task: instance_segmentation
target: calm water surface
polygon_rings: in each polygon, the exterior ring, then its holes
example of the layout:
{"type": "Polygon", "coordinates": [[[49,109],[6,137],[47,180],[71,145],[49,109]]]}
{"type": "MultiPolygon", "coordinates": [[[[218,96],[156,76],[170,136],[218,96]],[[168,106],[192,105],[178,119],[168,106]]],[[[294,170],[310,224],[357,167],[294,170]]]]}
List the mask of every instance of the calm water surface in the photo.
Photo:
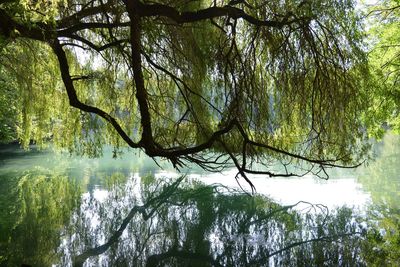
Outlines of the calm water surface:
{"type": "MultiPolygon", "coordinates": [[[[400,198],[400,138],[388,134],[383,141],[375,146],[376,160],[356,170],[332,170],[330,179],[326,181],[310,176],[299,178],[271,178],[259,176],[251,177],[258,193],[253,196],[246,195],[237,184],[234,170],[228,170],[222,173],[205,173],[197,169],[183,169],[184,177],[177,173],[165,162],[159,162],[160,167],[151,159],[139,154],[127,153],[120,159],[113,159],[111,151],[106,151],[101,159],[84,159],[67,155],[33,149],[27,153],[14,146],[0,146],[0,266],[20,266],[24,264],[31,266],[309,266],[334,265],[361,266],[366,265],[363,254],[361,233],[365,230],[365,224],[360,222],[374,206],[395,210],[399,208],[400,198]]],[[[239,180],[242,186],[246,187],[245,183],[239,180]]]]}

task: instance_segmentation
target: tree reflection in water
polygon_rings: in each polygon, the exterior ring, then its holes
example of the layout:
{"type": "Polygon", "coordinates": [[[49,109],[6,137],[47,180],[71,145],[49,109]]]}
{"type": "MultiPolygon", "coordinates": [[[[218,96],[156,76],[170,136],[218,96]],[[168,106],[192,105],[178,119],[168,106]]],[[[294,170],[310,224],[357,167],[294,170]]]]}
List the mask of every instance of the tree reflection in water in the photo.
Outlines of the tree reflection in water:
{"type": "Polygon", "coordinates": [[[73,215],[71,221],[63,233],[64,237],[58,250],[62,257],[60,265],[89,266],[311,266],[332,265],[363,266],[360,256],[361,226],[354,219],[351,210],[344,208],[338,210],[331,214],[321,207],[305,203],[296,203],[304,208],[304,212],[294,211],[294,206],[280,206],[261,196],[249,196],[241,192],[233,191],[220,185],[207,186],[182,178],[175,180],[159,181],[150,176],[141,178],[133,175],[126,183],[117,183],[112,185],[109,191],[102,191],[107,196],[100,197],[93,194],[84,194],[80,208],[73,215]]]}
{"type": "Polygon", "coordinates": [[[59,233],[69,221],[73,212],[80,204],[81,189],[77,182],[67,177],[56,172],[38,168],[21,176],[16,178],[14,173],[6,175],[0,175],[0,223],[0,266],[21,266],[25,263],[34,266],[49,266],[58,261],[58,256],[55,250],[60,244],[60,240],[59,233]]]}
{"type": "Polygon", "coordinates": [[[400,266],[400,178],[399,174],[400,168],[399,162],[400,158],[400,135],[387,134],[382,141],[375,146],[378,157],[367,168],[363,169],[359,176],[359,180],[363,185],[364,188],[370,192],[373,203],[369,208],[368,221],[370,231],[368,232],[367,241],[363,245],[363,253],[370,266],[400,266]]]}
{"type": "Polygon", "coordinates": [[[2,177],[2,194],[0,200],[6,209],[0,211],[1,233],[0,240],[0,266],[19,266],[23,263],[33,266],[258,266],[364,266],[360,248],[364,238],[364,231],[349,208],[342,208],[330,213],[324,207],[301,202],[290,206],[281,206],[260,195],[250,196],[240,191],[236,191],[217,184],[208,186],[187,178],[159,180],[150,175],[145,176],[116,172],[111,175],[96,173],[96,177],[102,175],[102,189],[94,187],[86,194],[87,179],[73,180],[60,172],[40,170],[27,173],[18,179],[2,177]]]}
{"type": "Polygon", "coordinates": [[[96,161],[78,159],[73,162],[63,156],[57,158],[52,154],[26,153],[0,154],[0,161],[5,164],[0,167],[0,266],[20,266],[24,263],[33,266],[174,266],[341,266],[400,266],[400,221],[399,136],[387,135],[383,143],[377,146],[378,159],[358,172],[358,177],[364,189],[370,192],[372,201],[367,218],[356,217],[348,207],[328,212],[324,207],[300,202],[295,206],[281,206],[260,195],[250,196],[219,185],[207,186],[191,179],[161,180],[145,173],[156,173],[148,161],[129,158],[129,164],[104,159],[96,161]]]}

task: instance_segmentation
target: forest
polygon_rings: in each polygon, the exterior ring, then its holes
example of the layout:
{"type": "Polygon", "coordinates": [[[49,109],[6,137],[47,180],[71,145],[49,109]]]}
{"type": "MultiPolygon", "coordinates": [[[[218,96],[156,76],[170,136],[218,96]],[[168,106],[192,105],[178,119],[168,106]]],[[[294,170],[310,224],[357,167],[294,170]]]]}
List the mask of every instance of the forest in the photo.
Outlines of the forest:
{"type": "Polygon", "coordinates": [[[163,0],[0,0],[0,234],[0,262],[0,266],[398,266],[400,262],[400,179],[398,174],[400,157],[400,0],[395,0],[163,0]]]}

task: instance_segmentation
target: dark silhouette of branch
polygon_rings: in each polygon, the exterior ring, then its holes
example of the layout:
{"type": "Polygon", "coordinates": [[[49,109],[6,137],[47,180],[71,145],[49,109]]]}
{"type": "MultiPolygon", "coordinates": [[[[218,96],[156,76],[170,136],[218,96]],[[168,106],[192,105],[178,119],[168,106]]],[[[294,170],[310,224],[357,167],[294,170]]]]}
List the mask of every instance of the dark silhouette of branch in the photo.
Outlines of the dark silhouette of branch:
{"type": "Polygon", "coordinates": [[[279,28],[296,23],[310,20],[310,18],[303,17],[299,18],[296,18],[293,13],[289,12],[285,15],[283,19],[279,21],[275,20],[260,20],[248,14],[241,9],[230,5],[219,7],[216,6],[195,11],[185,12],[180,12],[176,9],[170,6],[161,4],[144,4],[140,3],[138,6],[140,15],[144,17],[161,16],[167,17],[180,24],[212,19],[220,17],[228,17],[234,19],[242,19],[251,24],[258,26],[262,26],[279,28]]]}
{"type": "Polygon", "coordinates": [[[111,124],[127,144],[133,148],[139,147],[139,145],[132,140],[125,132],[114,118],[104,111],[96,107],[90,106],[83,103],[78,99],[73,83],[72,79],[69,72],[69,65],[64,51],[61,45],[57,39],[51,45],[57,57],[59,62],[62,79],[64,83],[68,95],[69,101],[71,106],[87,112],[96,114],[104,119],[111,124]]]}

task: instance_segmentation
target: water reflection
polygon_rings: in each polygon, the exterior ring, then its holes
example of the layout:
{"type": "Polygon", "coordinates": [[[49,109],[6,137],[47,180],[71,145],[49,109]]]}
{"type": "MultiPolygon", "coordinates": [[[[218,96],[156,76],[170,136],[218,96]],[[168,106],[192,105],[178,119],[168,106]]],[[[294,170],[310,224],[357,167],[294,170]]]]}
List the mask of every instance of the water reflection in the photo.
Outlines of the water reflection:
{"type": "MultiPolygon", "coordinates": [[[[215,175],[203,176],[199,173],[180,179],[166,168],[165,172],[159,172],[159,167],[150,160],[132,155],[123,160],[114,161],[104,158],[95,160],[71,158],[50,153],[39,153],[34,151],[27,153],[0,154],[0,266],[20,266],[25,263],[34,266],[207,266],[358,266],[370,265],[397,266],[400,261],[400,211],[398,163],[400,158],[400,138],[388,135],[377,151],[379,159],[357,173],[339,175],[343,180],[322,181],[312,184],[310,179],[306,178],[300,181],[259,178],[258,192],[271,195],[277,200],[286,194],[280,205],[261,195],[251,197],[229,185],[236,185],[232,176],[215,175]],[[294,193],[288,189],[301,182],[304,187],[294,186],[297,191],[303,190],[311,195],[321,192],[321,183],[342,199],[344,190],[350,188],[364,196],[369,193],[374,204],[371,208],[368,220],[357,215],[349,208],[327,209],[323,206],[302,202],[295,205],[288,205],[306,199],[300,196],[293,198],[294,193]],[[216,185],[215,181],[226,183],[216,185]]],[[[319,199],[309,199],[314,203],[324,202],[319,199]]],[[[350,198],[349,203],[359,200],[350,198]]]]}
{"type": "Polygon", "coordinates": [[[386,135],[383,141],[376,146],[377,159],[366,168],[360,171],[359,180],[363,185],[364,188],[370,192],[373,202],[369,209],[368,223],[370,226],[371,230],[368,234],[367,240],[364,244],[364,253],[368,262],[373,266],[400,266],[400,177],[399,173],[400,169],[400,137],[397,135],[386,135]]]}
{"type": "MultiPolygon", "coordinates": [[[[281,204],[286,205],[302,200],[313,203],[322,203],[332,209],[344,206],[353,207],[359,209],[363,209],[371,200],[369,193],[362,188],[362,184],[358,181],[354,172],[349,170],[348,173],[340,173],[332,174],[331,179],[327,180],[323,180],[319,178],[308,175],[304,177],[277,178],[273,178],[257,176],[249,176],[255,186],[258,193],[265,195],[271,198],[281,204]]],[[[201,176],[199,175],[193,176],[207,184],[210,184],[216,181],[220,181],[226,186],[239,188],[235,179],[235,170],[219,174],[209,174],[201,176]]],[[[242,186],[249,190],[247,186],[242,182],[242,186]]]]}
{"type": "Polygon", "coordinates": [[[374,204],[386,205],[388,207],[400,209],[400,174],[399,176],[400,168],[400,136],[396,135],[385,135],[383,142],[376,146],[377,159],[371,163],[368,167],[360,170],[359,180],[363,185],[364,189],[370,192],[374,204]]]}
{"type": "Polygon", "coordinates": [[[20,266],[24,263],[28,263],[35,266],[51,266],[51,264],[58,260],[58,256],[54,249],[60,244],[59,231],[67,224],[74,209],[79,206],[80,196],[80,189],[75,182],[65,176],[50,174],[43,170],[37,171],[41,173],[28,173],[17,179],[11,176],[0,176],[1,185],[0,204],[2,208],[0,211],[0,224],[1,228],[0,243],[0,266],[20,266]]]}
{"type": "Polygon", "coordinates": [[[294,210],[293,206],[280,206],[261,196],[251,197],[241,192],[233,191],[220,185],[207,186],[182,178],[177,180],[165,181],[156,180],[151,176],[143,177],[133,176],[124,184],[115,183],[105,197],[96,198],[94,194],[83,196],[80,208],[72,215],[72,219],[63,235],[62,245],[57,250],[63,255],[59,266],[90,266],[303,266],[320,266],[320,264],[360,265],[362,261],[359,254],[361,226],[354,221],[352,212],[348,209],[341,209],[333,214],[306,212],[315,208],[326,210],[322,207],[302,203],[307,210],[302,214],[294,210]]]}
{"type": "MultiPolygon", "coordinates": [[[[294,206],[280,206],[261,196],[251,196],[220,185],[205,185],[187,178],[160,180],[151,175],[141,177],[136,174],[115,173],[105,179],[105,187],[82,194],[82,184],[63,175],[53,175],[41,169],[40,174],[36,172],[28,173],[19,179],[9,221],[3,229],[6,234],[2,241],[1,266],[19,266],[23,263],[34,266],[220,266],[315,266],[337,264],[344,265],[362,262],[359,251],[362,227],[354,221],[351,210],[343,208],[330,215],[324,207],[303,203],[304,213],[293,210],[294,206]],[[320,209],[320,213],[310,212],[311,209],[320,209]]],[[[0,219],[8,218],[9,214],[1,214],[0,219]]]]}
{"type": "MultiPolygon", "coordinates": [[[[115,172],[120,172],[128,175],[133,172],[143,176],[151,174],[157,177],[178,177],[179,175],[164,161],[155,162],[151,159],[139,153],[128,152],[121,158],[116,160],[112,159],[112,150],[106,149],[104,156],[97,159],[88,159],[53,153],[49,151],[39,153],[33,149],[28,154],[22,152],[15,147],[3,149],[0,145],[0,173],[8,172],[16,177],[20,176],[23,171],[32,169],[37,166],[56,169],[64,169],[67,176],[82,179],[85,186],[89,191],[104,186],[107,182],[103,177],[109,177],[115,172]]],[[[281,204],[286,205],[302,200],[314,203],[322,203],[331,208],[339,207],[345,205],[361,208],[370,202],[370,196],[367,190],[363,190],[356,174],[351,170],[333,170],[328,181],[309,176],[298,178],[273,178],[262,176],[251,177],[253,182],[256,186],[257,192],[270,197],[281,204]]],[[[235,180],[236,170],[227,170],[221,173],[210,173],[189,167],[180,171],[191,177],[202,181],[207,184],[218,182],[230,187],[240,188],[235,180]]],[[[244,188],[250,190],[245,182],[239,181],[244,188]]]]}

